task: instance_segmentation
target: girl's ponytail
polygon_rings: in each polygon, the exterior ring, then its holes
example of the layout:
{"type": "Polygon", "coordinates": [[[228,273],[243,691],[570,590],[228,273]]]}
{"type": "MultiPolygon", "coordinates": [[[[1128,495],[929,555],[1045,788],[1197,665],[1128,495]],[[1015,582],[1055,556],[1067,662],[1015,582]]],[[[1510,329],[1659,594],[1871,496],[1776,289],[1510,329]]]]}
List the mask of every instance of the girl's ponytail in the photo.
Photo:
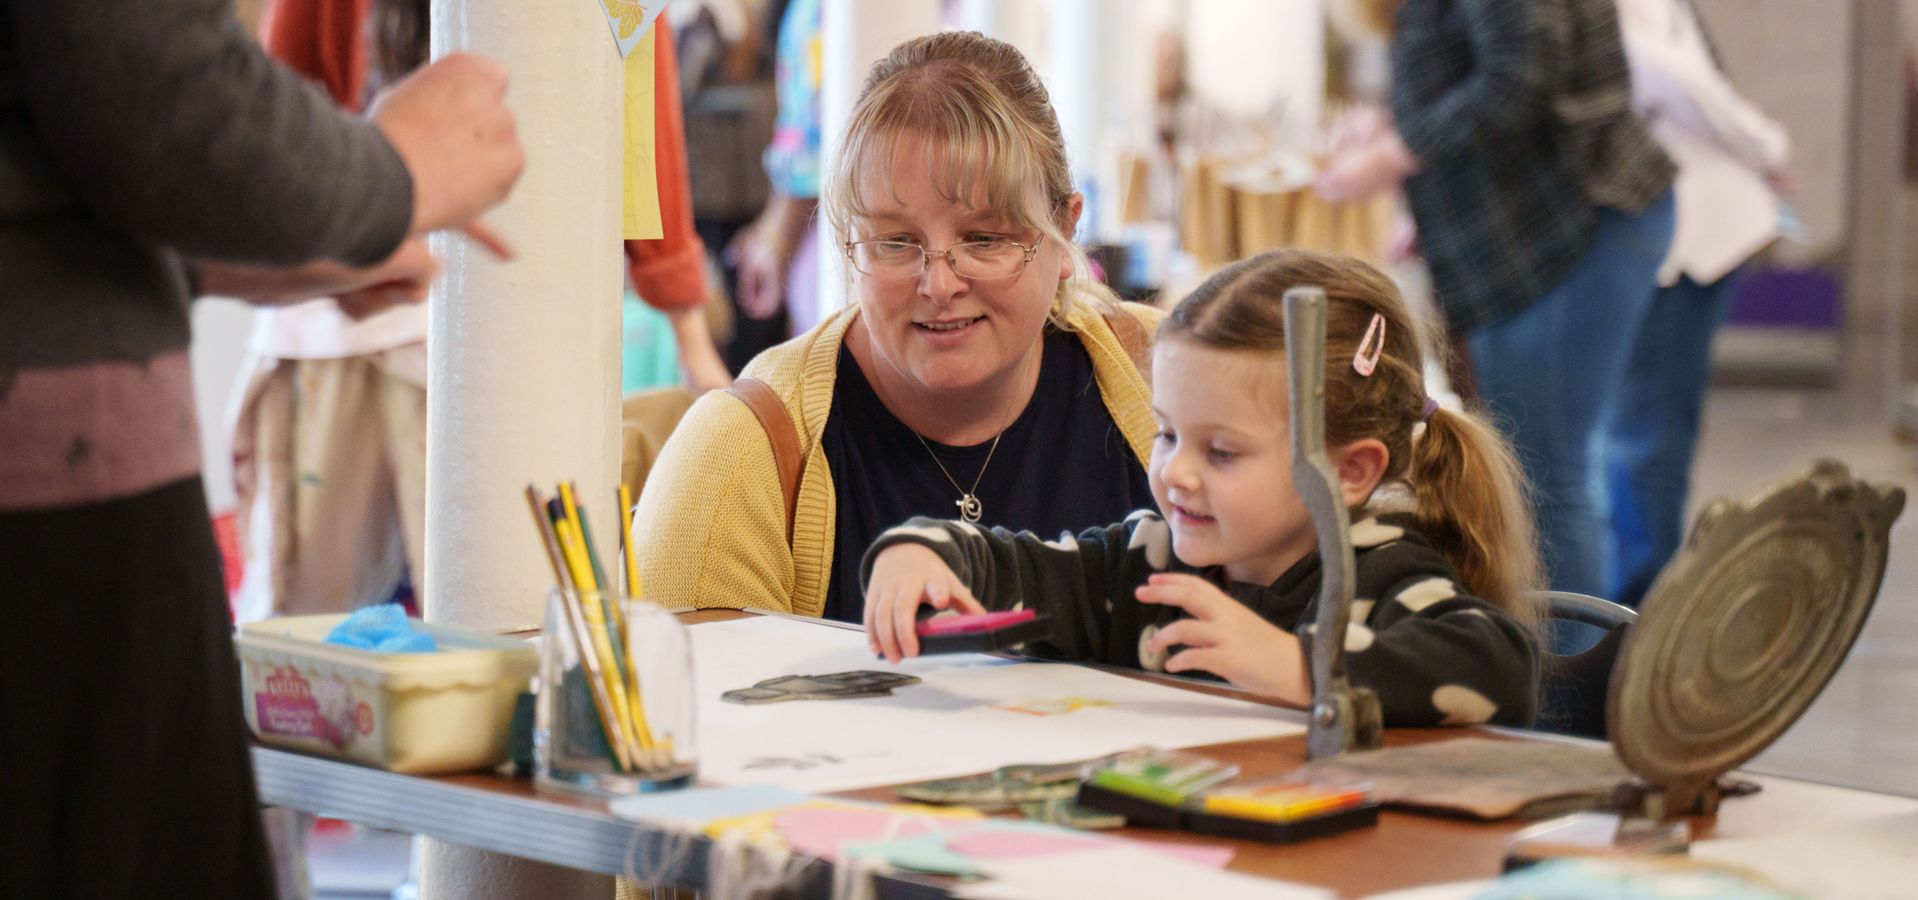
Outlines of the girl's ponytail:
{"type": "Polygon", "coordinates": [[[1522,471],[1507,443],[1477,414],[1437,409],[1426,422],[1422,436],[1413,442],[1408,480],[1415,503],[1414,513],[1422,534],[1436,543],[1457,570],[1463,585],[1469,591],[1530,626],[1537,624],[1541,611],[1530,593],[1539,587],[1541,566],[1536,552],[1536,534],[1522,471]]]}

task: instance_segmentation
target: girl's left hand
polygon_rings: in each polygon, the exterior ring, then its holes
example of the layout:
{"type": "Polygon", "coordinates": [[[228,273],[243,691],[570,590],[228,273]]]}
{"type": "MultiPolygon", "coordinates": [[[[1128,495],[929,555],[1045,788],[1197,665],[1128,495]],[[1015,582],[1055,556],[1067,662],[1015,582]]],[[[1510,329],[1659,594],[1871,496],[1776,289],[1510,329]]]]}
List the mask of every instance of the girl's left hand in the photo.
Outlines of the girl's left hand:
{"type": "Polygon", "coordinates": [[[1301,643],[1295,636],[1275,626],[1204,579],[1188,574],[1161,573],[1150,576],[1147,583],[1136,589],[1135,595],[1140,602],[1175,606],[1191,616],[1161,629],[1146,645],[1154,654],[1177,644],[1186,648],[1166,661],[1165,671],[1174,673],[1196,670],[1212,673],[1245,690],[1302,706],[1309,702],[1311,694],[1301,643]]]}

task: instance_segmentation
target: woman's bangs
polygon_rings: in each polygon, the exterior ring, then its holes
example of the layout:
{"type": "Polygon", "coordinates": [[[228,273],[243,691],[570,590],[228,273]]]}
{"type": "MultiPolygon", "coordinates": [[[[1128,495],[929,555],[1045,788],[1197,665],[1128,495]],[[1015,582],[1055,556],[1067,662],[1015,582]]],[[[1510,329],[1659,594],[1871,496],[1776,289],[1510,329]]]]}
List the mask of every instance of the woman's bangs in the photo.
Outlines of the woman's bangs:
{"type": "Polygon", "coordinates": [[[877,113],[865,122],[857,122],[851,133],[865,135],[856,145],[845,147],[845,211],[851,223],[871,218],[874,198],[866,195],[872,184],[862,173],[895,171],[904,166],[924,166],[931,175],[935,190],[943,200],[968,209],[983,208],[1005,216],[1017,227],[1043,231],[1047,211],[1040,171],[1031,150],[1008,123],[982,111],[992,105],[967,96],[967,90],[950,90],[931,97],[884,98],[868,107],[877,113]],[[914,158],[899,157],[911,137],[923,144],[913,148],[914,158]]]}

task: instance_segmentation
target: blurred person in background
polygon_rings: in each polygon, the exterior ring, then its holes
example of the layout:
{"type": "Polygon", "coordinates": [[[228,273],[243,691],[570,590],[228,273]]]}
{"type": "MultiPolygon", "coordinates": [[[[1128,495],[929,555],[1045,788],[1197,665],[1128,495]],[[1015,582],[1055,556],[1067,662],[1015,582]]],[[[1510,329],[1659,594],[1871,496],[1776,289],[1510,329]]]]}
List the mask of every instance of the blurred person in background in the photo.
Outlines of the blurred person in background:
{"type": "Polygon", "coordinates": [[[1607,597],[1634,607],[1681,542],[1692,465],[1711,364],[1711,342],[1743,264],[1779,236],[1780,193],[1790,191],[1789,142],[1784,129],[1736,91],[1723,71],[1690,0],[1615,0],[1633,83],[1634,107],[1679,169],[1675,180],[1676,226],[1671,248],[1658,273],[1659,286],[1626,373],[1622,402],[1608,436],[1606,459],[1616,556],[1607,597]]]}
{"type": "Polygon", "coordinates": [[[465,228],[498,254],[507,249],[476,220],[505,197],[525,164],[500,65],[466,53],[445,58],[393,88],[364,119],[349,117],[263,54],[234,16],[231,0],[99,0],[86,4],[0,0],[0,343],[0,593],[10,620],[0,641],[0,682],[8,723],[0,744],[12,775],[0,781],[0,896],[268,896],[273,890],[241,708],[224,582],[204,496],[189,358],[189,302],[199,291],[270,303],[343,294],[362,312],[422,298],[435,269],[422,237],[440,228],[465,228]]]}
{"type": "Polygon", "coordinates": [[[762,320],[785,316],[789,335],[802,333],[817,323],[817,230],[814,219],[819,206],[821,134],[821,0],[789,0],[779,20],[774,59],[777,109],[771,142],[764,153],[764,167],[772,185],[769,199],[757,218],[733,238],[724,253],[737,269],[735,302],[743,318],[762,320]]]}
{"type": "Polygon", "coordinates": [[[1624,394],[1625,370],[1640,341],[1673,230],[1672,164],[1636,115],[1616,11],[1610,0],[1342,0],[1363,7],[1349,16],[1390,30],[1392,126],[1332,158],[1316,186],[1330,200],[1364,197],[1402,184],[1447,326],[1469,352],[1477,395],[1508,431],[1537,491],[1538,519],[1551,588],[1595,595],[1608,591],[1611,542],[1603,457],[1604,437],[1624,394]]]}

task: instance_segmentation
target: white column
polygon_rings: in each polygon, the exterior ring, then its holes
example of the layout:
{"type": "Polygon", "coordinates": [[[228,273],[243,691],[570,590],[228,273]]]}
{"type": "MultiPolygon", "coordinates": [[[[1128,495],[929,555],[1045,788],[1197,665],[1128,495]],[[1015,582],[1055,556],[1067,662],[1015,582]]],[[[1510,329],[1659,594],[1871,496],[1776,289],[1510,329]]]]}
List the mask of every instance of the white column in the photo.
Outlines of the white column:
{"type": "Polygon", "coordinates": [[[1188,52],[1188,75],[1193,89],[1207,101],[1238,117],[1262,118],[1279,112],[1278,132],[1271,141],[1275,145],[1303,146],[1315,138],[1322,113],[1324,86],[1324,0],[1191,0],[1185,22],[1188,52]]]}
{"type": "MultiPolygon", "coordinates": [[[[830,170],[830,161],[836,159],[838,143],[869,67],[906,39],[940,30],[941,0],[824,0],[822,10],[821,158],[825,176],[830,170]]],[[[822,212],[815,226],[820,229],[818,302],[822,316],[847,302],[844,259],[822,212]]],[[[822,198],[833,186],[822,180],[822,198]]]]}
{"type": "MultiPolygon", "coordinates": [[[[1047,27],[1059,27],[1047,21],[1048,9],[1046,3],[1033,0],[957,0],[953,7],[954,13],[950,24],[957,29],[976,31],[1011,44],[1022,52],[1035,66],[1043,68],[1046,52],[1047,27]]],[[[1069,27],[1076,27],[1078,23],[1067,23],[1069,27]]]]}
{"type": "Polygon", "coordinates": [[[1103,189],[1114,180],[1106,171],[1108,130],[1118,119],[1128,71],[1153,68],[1151,55],[1128,59],[1129,33],[1138,29],[1128,0],[1052,0],[1047,28],[1047,63],[1041,71],[1060,122],[1075,186],[1085,195],[1087,207],[1081,221],[1080,239],[1091,242],[1110,237],[1106,209],[1112,204],[1103,189]]]}
{"type": "MultiPolygon", "coordinates": [[[[509,99],[526,152],[526,169],[510,201],[487,218],[519,251],[511,264],[497,263],[464,239],[445,237],[436,243],[446,270],[430,309],[425,615],[430,620],[489,630],[538,625],[551,581],[522,494],[525,484],[577,480],[592,515],[601,553],[609,559],[617,529],[613,500],[617,474],[621,280],[622,62],[599,4],[588,2],[525,3],[508,0],[433,0],[431,43],[435,56],[464,49],[483,53],[503,63],[510,73],[509,99]]],[[[421,866],[423,894],[430,898],[611,897],[611,879],[427,840],[421,866]]]]}

